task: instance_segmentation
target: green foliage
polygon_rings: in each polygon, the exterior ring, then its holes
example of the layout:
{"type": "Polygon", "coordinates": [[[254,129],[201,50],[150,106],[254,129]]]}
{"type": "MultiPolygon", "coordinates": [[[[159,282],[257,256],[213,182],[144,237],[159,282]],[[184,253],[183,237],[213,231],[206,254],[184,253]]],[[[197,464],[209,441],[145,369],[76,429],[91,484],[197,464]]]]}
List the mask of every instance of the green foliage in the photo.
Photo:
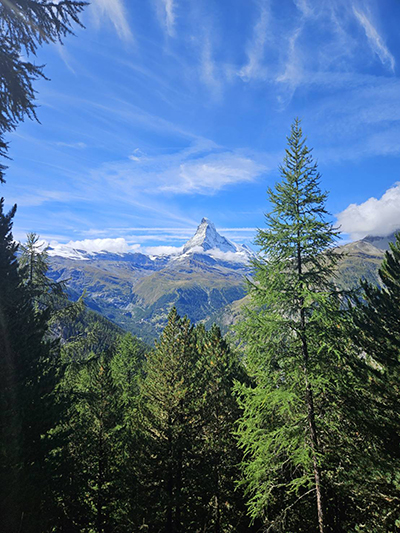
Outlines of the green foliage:
{"type": "Polygon", "coordinates": [[[347,360],[352,355],[340,338],[347,320],[342,301],[332,282],[339,255],[332,252],[337,233],[328,220],[325,207],[326,195],[319,187],[320,176],[303,137],[299,122],[295,120],[283,163],[280,169],[282,180],[269,193],[271,212],[266,216],[267,228],[258,231],[257,242],[261,249],[261,255],[254,263],[254,281],[248,281],[251,304],[246,311],[247,317],[239,329],[246,352],[246,365],[254,380],[254,385],[238,387],[240,403],[244,411],[238,430],[239,442],[245,454],[243,484],[248,492],[250,516],[262,518],[266,526],[275,531],[323,531],[336,527],[335,531],[345,531],[342,510],[331,513],[333,497],[341,506],[344,479],[340,477],[344,469],[337,466],[351,463],[350,454],[356,428],[343,411],[354,384],[347,360]],[[340,445],[342,457],[337,456],[340,445]],[[349,432],[343,434],[343,426],[349,432]]]}
{"type": "MultiPolygon", "coordinates": [[[[88,353],[88,343],[68,343],[63,348],[64,373],[57,389],[58,404],[62,407],[63,416],[45,437],[52,451],[47,457],[50,489],[47,498],[48,530],[85,531],[134,531],[139,519],[139,489],[137,472],[141,458],[138,453],[139,447],[139,433],[137,427],[138,383],[142,374],[142,365],[144,358],[144,345],[129,334],[116,338],[112,346],[103,351],[98,343],[95,352],[88,353]]],[[[93,336],[89,329],[88,336],[93,336]]]]}
{"type": "Polygon", "coordinates": [[[188,319],[181,319],[173,307],[168,318],[168,323],[154,349],[148,356],[145,368],[146,376],[141,386],[141,395],[143,403],[143,427],[149,447],[148,461],[145,467],[143,480],[148,500],[148,513],[146,517],[146,523],[153,526],[156,530],[179,531],[183,522],[188,526],[200,520],[196,489],[191,483],[193,470],[199,461],[196,450],[201,418],[200,410],[201,394],[197,364],[197,356],[194,331],[188,319]]]}
{"type": "MultiPolygon", "coordinates": [[[[8,144],[4,141],[4,134],[15,130],[19,122],[23,121],[26,117],[36,120],[34,80],[45,78],[43,71],[43,66],[36,65],[24,57],[36,56],[37,49],[44,43],[61,42],[63,38],[72,33],[72,27],[73,23],[80,24],[79,16],[87,2],[72,0],[63,0],[59,2],[55,2],[48,0],[1,0],[0,5],[0,151],[0,156],[7,157],[8,144]]],[[[4,182],[4,174],[6,167],[2,164],[0,168],[0,182],[4,182]]]]}
{"type": "Polygon", "coordinates": [[[390,250],[386,253],[379,272],[382,288],[373,285],[367,282],[362,282],[363,293],[354,310],[354,320],[357,326],[354,339],[363,351],[363,360],[367,363],[358,369],[368,386],[364,392],[364,405],[368,405],[368,417],[364,422],[367,427],[370,444],[376,451],[375,467],[367,476],[366,489],[370,497],[363,495],[369,504],[369,511],[365,521],[367,527],[375,531],[397,531],[400,514],[400,479],[398,475],[400,455],[400,417],[398,407],[400,400],[400,235],[397,234],[395,243],[390,243],[390,250]]]}
{"type": "Polygon", "coordinates": [[[154,349],[148,356],[145,367],[145,376],[140,386],[141,398],[141,422],[146,452],[142,466],[142,490],[146,495],[145,524],[152,531],[228,531],[249,531],[249,524],[245,512],[242,492],[235,490],[234,481],[238,474],[238,464],[242,456],[235,445],[232,431],[239,414],[238,407],[233,395],[234,380],[245,380],[245,372],[237,357],[222,339],[219,329],[214,326],[209,333],[201,325],[194,329],[187,318],[180,318],[173,307],[168,318],[168,323],[154,349]]]}
{"type": "Polygon", "coordinates": [[[58,448],[54,447],[54,451],[51,460],[58,483],[54,483],[56,507],[56,527],[70,531],[104,531],[114,527],[119,513],[118,504],[120,467],[123,462],[123,452],[120,440],[120,434],[123,418],[123,414],[117,390],[112,378],[109,360],[106,355],[94,356],[79,364],[73,364],[68,367],[62,386],[62,390],[72,402],[66,414],[65,422],[54,429],[49,436],[52,441],[59,444],[58,448]]]}
{"type": "Polygon", "coordinates": [[[240,410],[233,392],[236,383],[244,383],[248,381],[247,375],[237,353],[231,349],[221,335],[220,329],[214,325],[208,332],[200,324],[196,329],[197,345],[203,390],[202,411],[201,490],[207,511],[206,529],[215,532],[251,531],[244,503],[243,491],[236,487],[236,482],[239,477],[239,465],[242,459],[242,455],[236,444],[233,432],[235,425],[241,414],[240,410]]]}
{"type": "Polygon", "coordinates": [[[46,449],[41,437],[54,423],[53,394],[56,374],[55,361],[56,353],[52,344],[43,340],[48,326],[42,315],[36,313],[32,307],[31,292],[24,284],[19,272],[16,254],[17,246],[13,240],[11,230],[16,206],[7,214],[3,213],[3,198],[0,202],[0,469],[2,482],[0,489],[0,521],[5,531],[16,531],[22,527],[27,531],[40,531],[40,522],[41,504],[40,493],[46,485],[46,478],[42,466],[46,449]]]}
{"type": "Polygon", "coordinates": [[[83,305],[82,298],[76,303],[69,301],[68,297],[66,293],[65,282],[57,282],[52,280],[48,277],[49,263],[49,259],[47,251],[47,247],[40,243],[39,236],[34,233],[29,233],[25,244],[20,245],[21,253],[19,260],[19,266],[21,275],[31,294],[32,302],[37,313],[42,313],[47,317],[50,333],[60,330],[62,321],[71,317],[75,317],[83,311],[83,305]]]}

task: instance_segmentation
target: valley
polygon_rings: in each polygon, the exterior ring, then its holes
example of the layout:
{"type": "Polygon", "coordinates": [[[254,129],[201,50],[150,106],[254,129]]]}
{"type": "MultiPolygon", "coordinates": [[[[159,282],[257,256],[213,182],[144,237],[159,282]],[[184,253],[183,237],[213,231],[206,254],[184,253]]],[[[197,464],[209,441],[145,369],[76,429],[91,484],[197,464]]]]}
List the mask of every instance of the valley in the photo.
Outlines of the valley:
{"type": "MultiPolygon", "coordinates": [[[[204,217],[193,237],[184,245],[180,253],[171,255],[149,256],[139,253],[115,253],[105,252],[92,253],[61,246],[54,250],[50,249],[51,264],[50,275],[54,280],[66,280],[70,296],[75,300],[83,294],[87,307],[98,312],[124,329],[151,343],[158,337],[164,327],[171,307],[175,306],[181,316],[187,315],[193,323],[203,322],[208,326],[216,322],[225,333],[240,315],[240,307],[246,303],[245,278],[251,276],[251,260],[256,254],[246,245],[239,245],[220,235],[212,222],[204,217]]],[[[361,277],[378,284],[378,270],[389,241],[393,239],[393,235],[386,238],[370,237],[338,247],[337,251],[344,255],[338,266],[337,283],[344,288],[355,287],[361,277]]]]}

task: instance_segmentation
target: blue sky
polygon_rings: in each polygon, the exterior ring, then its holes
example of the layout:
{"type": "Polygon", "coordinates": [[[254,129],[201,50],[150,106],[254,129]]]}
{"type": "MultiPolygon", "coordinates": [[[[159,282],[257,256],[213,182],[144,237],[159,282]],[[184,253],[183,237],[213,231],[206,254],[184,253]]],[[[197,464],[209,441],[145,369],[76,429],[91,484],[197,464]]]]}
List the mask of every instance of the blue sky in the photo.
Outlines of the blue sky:
{"type": "Polygon", "coordinates": [[[388,0],[93,0],[82,18],[87,29],[76,28],[76,37],[69,37],[63,46],[53,45],[40,49],[37,63],[44,64],[50,81],[36,82],[39,124],[27,121],[9,136],[11,158],[6,184],[1,188],[7,204],[18,203],[13,235],[22,240],[27,231],[34,231],[50,241],[66,242],[73,241],[88,249],[141,250],[162,246],[180,246],[191,235],[204,215],[213,221],[224,235],[238,242],[252,242],[255,228],[264,226],[264,214],[268,209],[266,189],[280,178],[278,170],[293,117],[299,116],[322,175],[322,186],[330,191],[328,208],[342,228],[345,239],[357,239],[367,234],[384,234],[400,227],[400,32],[400,1],[388,0]]]}

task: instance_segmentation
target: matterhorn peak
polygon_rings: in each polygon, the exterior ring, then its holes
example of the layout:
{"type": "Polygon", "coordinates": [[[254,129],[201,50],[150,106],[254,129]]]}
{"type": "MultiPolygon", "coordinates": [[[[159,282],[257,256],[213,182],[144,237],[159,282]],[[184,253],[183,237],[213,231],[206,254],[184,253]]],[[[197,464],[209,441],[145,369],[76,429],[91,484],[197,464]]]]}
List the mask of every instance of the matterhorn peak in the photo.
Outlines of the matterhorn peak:
{"type": "Polygon", "coordinates": [[[219,234],[216,229],[214,224],[208,219],[204,217],[197,229],[195,234],[184,246],[183,253],[194,251],[199,251],[200,247],[204,252],[216,248],[223,252],[237,252],[237,248],[235,244],[219,234]]]}

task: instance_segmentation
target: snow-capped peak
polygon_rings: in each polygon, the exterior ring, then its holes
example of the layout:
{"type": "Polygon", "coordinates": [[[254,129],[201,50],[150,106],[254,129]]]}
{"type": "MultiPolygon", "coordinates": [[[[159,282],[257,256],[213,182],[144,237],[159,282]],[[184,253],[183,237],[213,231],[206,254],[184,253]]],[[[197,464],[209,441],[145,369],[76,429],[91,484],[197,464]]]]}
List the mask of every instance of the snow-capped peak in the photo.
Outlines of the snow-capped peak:
{"type": "Polygon", "coordinates": [[[214,224],[206,218],[203,218],[194,236],[184,245],[183,252],[184,254],[195,249],[198,251],[199,247],[205,252],[215,248],[223,252],[228,252],[235,253],[239,250],[237,246],[226,238],[220,235],[217,231],[214,224]]]}

